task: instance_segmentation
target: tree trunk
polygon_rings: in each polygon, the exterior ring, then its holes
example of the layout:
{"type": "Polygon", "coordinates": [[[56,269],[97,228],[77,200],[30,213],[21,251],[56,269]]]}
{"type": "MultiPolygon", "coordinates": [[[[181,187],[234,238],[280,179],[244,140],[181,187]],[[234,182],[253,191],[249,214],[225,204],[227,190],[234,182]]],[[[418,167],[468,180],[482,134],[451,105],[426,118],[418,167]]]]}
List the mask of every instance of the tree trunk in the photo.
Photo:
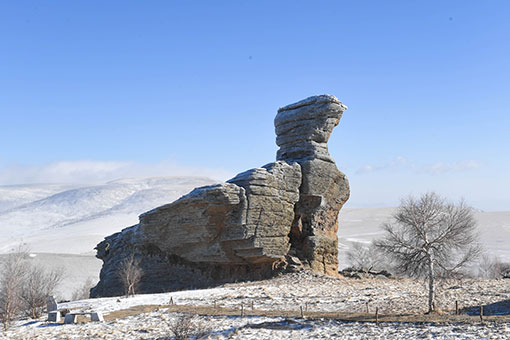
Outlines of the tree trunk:
{"type": "Polygon", "coordinates": [[[428,259],[428,276],[429,284],[428,305],[428,313],[430,313],[434,311],[435,290],[434,287],[434,265],[432,255],[429,254],[428,259]]]}
{"type": "Polygon", "coordinates": [[[133,296],[135,295],[134,282],[131,282],[129,285],[128,292],[128,296],[133,296]]]}

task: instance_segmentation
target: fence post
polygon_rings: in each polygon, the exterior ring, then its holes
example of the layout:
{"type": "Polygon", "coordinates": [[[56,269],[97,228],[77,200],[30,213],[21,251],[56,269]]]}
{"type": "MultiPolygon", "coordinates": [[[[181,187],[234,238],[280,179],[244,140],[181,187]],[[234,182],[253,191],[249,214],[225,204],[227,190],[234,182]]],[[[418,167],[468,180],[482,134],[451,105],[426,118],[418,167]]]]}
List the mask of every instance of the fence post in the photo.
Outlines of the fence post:
{"type": "Polygon", "coordinates": [[[458,302],[456,299],[455,304],[455,314],[458,315],[459,315],[459,309],[458,302]]]}
{"type": "Polygon", "coordinates": [[[483,307],[484,306],[480,305],[480,321],[483,322],[483,307]]]}
{"type": "Polygon", "coordinates": [[[376,319],[376,325],[379,326],[379,314],[378,307],[376,307],[375,317],[376,319]]]}

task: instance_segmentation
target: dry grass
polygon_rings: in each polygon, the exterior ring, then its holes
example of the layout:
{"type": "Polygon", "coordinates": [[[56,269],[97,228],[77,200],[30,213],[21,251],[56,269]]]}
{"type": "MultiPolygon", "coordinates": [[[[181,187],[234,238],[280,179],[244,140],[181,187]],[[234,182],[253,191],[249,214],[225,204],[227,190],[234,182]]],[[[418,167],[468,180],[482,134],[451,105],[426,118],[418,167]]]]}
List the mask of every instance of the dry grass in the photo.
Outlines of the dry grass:
{"type": "Polygon", "coordinates": [[[104,315],[104,321],[113,321],[117,319],[120,319],[132,316],[135,316],[144,313],[148,313],[154,311],[158,311],[159,309],[165,307],[158,305],[139,305],[126,309],[114,311],[104,315]]]}
{"type": "MultiPolygon", "coordinates": [[[[142,306],[135,306],[128,309],[115,311],[104,316],[105,321],[113,321],[113,320],[164,309],[168,312],[185,313],[196,315],[211,316],[241,316],[241,307],[237,308],[229,308],[209,306],[173,305],[144,305],[142,306]]],[[[422,323],[437,323],[441,324],[452,323],[480,323],[480,316],[470,316],[466,314],[455,315],[450,311],[446,313],[418,314],[379,314],[378,318],[379,322],[399,322],[422,323]]],[[[328,319],[341,321],[360,322],[376,322],[375,314],[371,313],[338,313],[309,311],[304,313],[305,318],[309,320],[320,319],[328,319]]],[[[248,308],[244,308],[243,315],[245,316],[282,317],[287,318],[301,318],[301,312],[293,310],[260,310],[248,308]]],[[[510,315],[488,315],[483,317],[484,322],[510,322],[510,315]]]]}

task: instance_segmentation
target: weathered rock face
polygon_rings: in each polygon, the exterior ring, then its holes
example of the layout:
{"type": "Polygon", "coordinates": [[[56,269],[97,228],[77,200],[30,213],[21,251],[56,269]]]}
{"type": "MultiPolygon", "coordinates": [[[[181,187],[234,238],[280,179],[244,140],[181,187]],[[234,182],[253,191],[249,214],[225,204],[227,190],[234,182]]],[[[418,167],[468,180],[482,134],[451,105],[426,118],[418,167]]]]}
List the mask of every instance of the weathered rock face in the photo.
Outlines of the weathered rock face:
{"type": "Polygon", "coordinates": [[[302,171],[302,183],[300,189],[300,198],[295,207],[295,216],[291,232],[292,246],[291,254],[298,256],[301,260],[307,260],[313,270],[330,274],[338,273],[338,242],[336,234],[338,229],[337,219],[339,211],[349,197],[349,186],[346,176],[337,169],[334,161],[328,151],[327,143],[334,127],[338,125],[341,117],[346,108],[335,96],[323,95],[309,98],[279,109],[275,121],[275,125],[277,137],[276,142],[280,148],[277,153],[277,160],[300,163],[302,171]]]}
{"type": "Polygon", "coordinates": [[[123,294],[121,279],[116,275],[123,260],[134,253],[145,273],[138,291],[145,292],[161,292],[199,286],[207,286],[217,282],[239,279],[256,279],[271,276],[274,261],[281,261],[289,251],[289,234],[294,215],[294,206],[299,198],[299,187],[301,183],[301,169],[298,163],[279,161],[240,174],[227,183],[197,188],[189,194],[170,204],[159,207],[140,216],[140,223],[108,237],[96,247],[98,257],[104,261],[99,283],[91,292],[91,296],[113,296],[123,294]]]}
{"type": "Polygon", "coordinates": [[[141,215],[139,224],[107,237],[97,247],[97,257],[104,261],[99,283],[91,292],[92,297],[121,295],[123,291],[118,273],[122,262],[132,254],[139,260],[144,274],[138,288],[138,292],[160,292],[187,288],[208,286],[216,283],[243,279],[256,279],[268,277],[287,263],[286,259],[291,257],[316,271],[333,274],[337,272],[337,214],[349,195],[347,179],[336,167],[327,149],[327,142],[333,128],[338,124],[345,107],[333,96],[325,95],[313,97],[280,109],[275,120],[277,143],[280,147],[277,156],[277,161],[260,168],[249,170],[222,184],[198,188],[174,202],[157,208],[141,215]]]}

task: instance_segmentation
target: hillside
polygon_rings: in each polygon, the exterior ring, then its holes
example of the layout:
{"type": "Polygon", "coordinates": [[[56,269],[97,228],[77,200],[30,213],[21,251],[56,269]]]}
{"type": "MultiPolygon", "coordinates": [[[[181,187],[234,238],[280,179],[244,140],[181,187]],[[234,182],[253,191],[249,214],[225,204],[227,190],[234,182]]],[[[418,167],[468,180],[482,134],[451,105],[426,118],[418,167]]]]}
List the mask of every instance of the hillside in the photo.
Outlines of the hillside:
{"type": "Polygon", "coordinates": [[[53,184],[49,185],[0,186],[1,197],[0,206],[0,252],[8,252],[21,242],[28,243],[33,252],[67,253],[72,254],[92,254],[94,246],[106,236],[138,222],[139,214],[158,206],[174,201],[194,188],[215,183],[215,181],[205,177],[154,177],[156,178],[125,179],[114,181],[101,185],[79,187],[75,186],[53,184]]]}

